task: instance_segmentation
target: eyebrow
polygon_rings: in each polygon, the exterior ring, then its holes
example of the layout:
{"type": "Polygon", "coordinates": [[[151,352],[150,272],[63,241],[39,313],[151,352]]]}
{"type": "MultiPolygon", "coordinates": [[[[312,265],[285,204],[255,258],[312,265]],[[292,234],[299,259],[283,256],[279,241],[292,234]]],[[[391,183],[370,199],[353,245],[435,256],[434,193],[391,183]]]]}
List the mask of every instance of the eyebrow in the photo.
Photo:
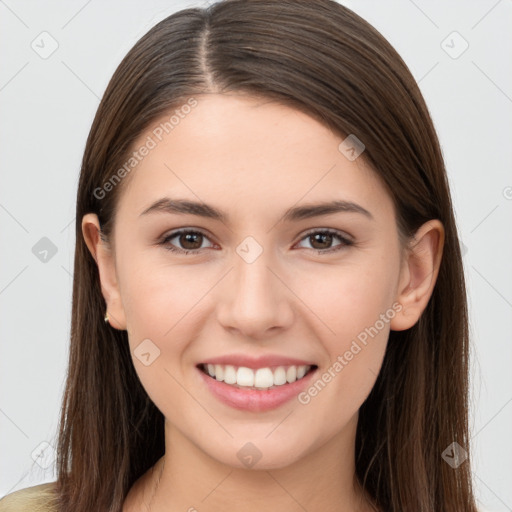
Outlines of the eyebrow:
{"type": "MultiPolygon", "coordinates": [[[[208,204],[194,201],[164,197],[156,201],[143,211],[140,215],[141,217],[150,213],[161,212],[175,214],[189,214],[220,221],[225,223],[229,220],[227,214],[216,208],[208,204]]],[[[354,202],[342,200],[334,200],[334,201],[319,203],[308,205],[293,207],[287,210],[283,216],[283,221],[290,222],[306,219],[318,216],[344,212],[359,213],[374,221],[373,215],[366,209],[354,202]]]]}

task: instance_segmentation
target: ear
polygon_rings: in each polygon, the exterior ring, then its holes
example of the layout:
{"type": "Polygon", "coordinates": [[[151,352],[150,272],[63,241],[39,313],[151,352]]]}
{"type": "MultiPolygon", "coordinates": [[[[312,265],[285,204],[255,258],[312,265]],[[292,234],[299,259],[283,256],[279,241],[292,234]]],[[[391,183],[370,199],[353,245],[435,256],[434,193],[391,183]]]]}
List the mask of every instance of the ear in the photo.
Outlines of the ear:
{"type": "Polygon", "coordinates": [[[110,325],[115,328],[121,330],[126,330],[126,322],[124,309],[122,305],[116,272],[114,253],[109,243],[100,237],[101,230],[97,214],[89,213],[82,218],[82,232],[87,246],[98,266],[102,294],[106,302],[110,325]]]}
{"type": "Polygon", "coordinates": [[[406,251],[400,275],[396,299],[403,307],[390,322],[390,329],[397,331],[405,330],[416,324],[427,305],[434,289],[438,274],[443,252],[445,234],[443,225],[439,220],[435,219],[427,222],[418,229],[406,251]]]}

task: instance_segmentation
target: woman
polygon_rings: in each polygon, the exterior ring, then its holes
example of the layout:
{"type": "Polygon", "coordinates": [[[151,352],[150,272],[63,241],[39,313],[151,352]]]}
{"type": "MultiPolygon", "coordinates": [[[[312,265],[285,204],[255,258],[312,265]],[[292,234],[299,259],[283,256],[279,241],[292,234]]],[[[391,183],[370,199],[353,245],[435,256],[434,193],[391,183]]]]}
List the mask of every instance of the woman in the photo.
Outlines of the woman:
{"type": "Polygon", "coordinates": [[[0,510],[111,511],[218,510],[475,511],[468,448],[468,323],[461,255],[444,163],[430,115],[415,81],[402,59],[376,30],[350,10],[330,0],[226,0],[205,9],[186,9],[161,21],[136,44],[117,69],[100,104],[85,148],[77,199],[76,243],[70,360],[60,428],[57,481],[14,493],[0,502],[0,510]]]}

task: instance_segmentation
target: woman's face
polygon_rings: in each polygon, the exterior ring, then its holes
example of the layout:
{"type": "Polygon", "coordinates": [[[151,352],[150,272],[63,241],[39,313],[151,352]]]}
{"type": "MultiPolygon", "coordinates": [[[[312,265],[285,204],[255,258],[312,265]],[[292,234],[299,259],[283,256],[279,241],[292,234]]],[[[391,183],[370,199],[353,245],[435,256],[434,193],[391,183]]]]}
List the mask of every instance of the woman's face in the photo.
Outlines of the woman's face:
{"type": "MultiPolygon", "coordinates": [[[[158,121],[134,144],[134,151],[145,145],[119,199],[112,241],[111,266],[99,267],[112,326],[127,330],[135,368],[147,393],[166,418],[167,425],[214,459],[233,466],[248,466],[248,456],[259,457],[258,468],[283,467],[305,456],[332,439],[353,433],[358,411],[372,388],[381,366],[389,333],[401,307],[396,300],[404,284],[396,222],[391,198],[376,175],[355,152],[339,150],[342,139],[309,116],[283,105],[239,95],[197,95],[197,104],[166,133],[158,121]],[[241,389],[206,375],[199,366],[229,358],[230,366],[209,367],[244,385],[241,389]],[[295,383],[282,385],[283,378],[293,380],[300,365],[312,365],[313,371],[295,383]],[[351,203],[347,208],[312,211],[312,206],[337,201],[351,203]],[[171,201],[198,203],[186,213],[172,208],[171,201]],[[255,377],[260,388],[274,381],[275,389],[246,389],[255,377]]],[[[160,120],[168,123],[172,112],[160,120]]]]}

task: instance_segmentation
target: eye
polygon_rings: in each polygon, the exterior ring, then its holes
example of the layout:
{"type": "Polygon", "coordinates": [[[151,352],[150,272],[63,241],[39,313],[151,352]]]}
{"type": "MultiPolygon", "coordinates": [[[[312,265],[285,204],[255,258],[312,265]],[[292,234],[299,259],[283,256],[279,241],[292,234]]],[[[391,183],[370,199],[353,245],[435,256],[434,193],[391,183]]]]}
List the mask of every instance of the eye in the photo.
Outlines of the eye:
{"type": "Polygon", "coordinates": [[[200,231],[190,230],[181,230],[170,234],[163,239],[159,244],[163,246],[169,251],[183,254],[187,254],[193,252],[199,253],[203,248],[201,247],[203,239],[207,239],[205,234],[200,231]],[[171,240],[178,237],[179,244],[184,248],[175,247],[171,242],[171,240]]]}
{"type": "Polygon", "coordinates": [[[354,244],[355,243],[343,234],[343,233],[336,230],[328,229],[319,230],[317,229],[306,234],[306,236],[301,240],[312,240],[314,244],[318,245],[311,248],[317,251],[317,253],[322,254],[338,251],[346,247],[354,244]],[[334,247],[325,247],[331,245],[334,238],[336,238],[342,242],[334,247]]]}

